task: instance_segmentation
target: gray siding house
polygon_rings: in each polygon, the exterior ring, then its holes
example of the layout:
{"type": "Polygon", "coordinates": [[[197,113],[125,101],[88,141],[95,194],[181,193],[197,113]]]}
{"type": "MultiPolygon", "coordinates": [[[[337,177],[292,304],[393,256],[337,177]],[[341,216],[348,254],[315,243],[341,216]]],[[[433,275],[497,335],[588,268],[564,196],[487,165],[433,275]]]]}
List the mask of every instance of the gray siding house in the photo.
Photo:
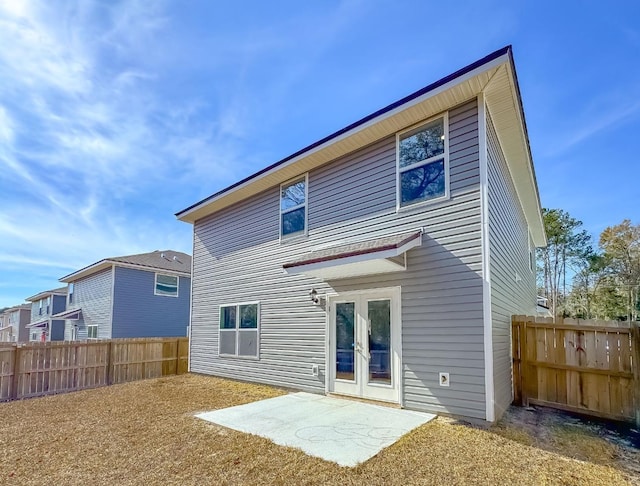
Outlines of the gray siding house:
{"type": "Polygon", "coordinates": [[[25,299],[31,303],[31,308],[30,323],[26,326],[29,330],[29,341],[60,341],[64,340],[64,328],[65,324],[64,320],[55,315],[65,311],[66,307],[66,287],[44,291],[25,299]]]}
{"type": "Polygon", "coordinates": [[[190,357],[190,371],[323,393],[331,393],[395,403],[406,408],[496,421],[512,401],[510,323],[512,315],[536,312],[534,250],[546,244],[537,186],[511,48],[506,47],[368,116],[176,214],[180,220],[193,224],[194,247],[190,357]]]}
{"type": "Polygon", "coordinates": [[[59,280],[67,284],[67,310],[55,316],[66,321],[64,336],[66,340],[104,339],[121,338],[185,336],[189,322],[191,256],[184,253],[166,250],[104,259],[64,277],[59,280]]]}
{"type": "Polygon", "coordinates": [[[18,306],[12,307],[4,311],[0,318],[0,342],[24,342],[29,341],[29,330],[27,326],[30,322],[32,304],[23,304],[18,306]]]}

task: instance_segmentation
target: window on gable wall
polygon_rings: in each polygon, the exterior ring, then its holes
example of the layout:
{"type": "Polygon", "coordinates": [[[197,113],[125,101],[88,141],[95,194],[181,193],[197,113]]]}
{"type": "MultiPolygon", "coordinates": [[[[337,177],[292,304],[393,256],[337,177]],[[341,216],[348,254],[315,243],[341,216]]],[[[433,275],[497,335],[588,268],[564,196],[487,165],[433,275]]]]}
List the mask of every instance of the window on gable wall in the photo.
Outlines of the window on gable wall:
{"type": "Polygon", "coordinates": [[[155,295],[160,295],[178,297],[178,286],[179,284],[177,276],[166,275],[160,274],[155,274],[155,295]]]}
{"type": "Polygon", "coordinates": [[[280,224],[282,237],[288,237],[305,233],[307,228],[306,222],[307,218],[307,203],[306,205],[308,180],[306,175],[281,185],[280,196],[280,224]]]}
{"type": "Polygon", "coordinates": [[[225,305],[220,307],[219,344],[219,355],[224,356],[249,357],[258,358],[259,303],[246,303],[242,304],[225,305]]]}
{"type": "Polygon", "coordinates": [[[447,116],[445,115],[415,128],[410,129],[398,135],[397,155],[398,159],[398,199],[400,208],[406,206],[421,202],[442,198],[448,196],[448,167],[447,116]]]}

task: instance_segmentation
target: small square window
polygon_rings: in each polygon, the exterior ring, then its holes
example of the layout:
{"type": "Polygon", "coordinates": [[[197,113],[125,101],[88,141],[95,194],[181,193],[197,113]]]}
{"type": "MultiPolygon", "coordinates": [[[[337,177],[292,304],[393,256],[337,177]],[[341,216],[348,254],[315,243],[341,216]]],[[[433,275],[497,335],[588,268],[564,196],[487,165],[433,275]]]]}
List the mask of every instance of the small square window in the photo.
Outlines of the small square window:
{"type": "Polygon", "coordinates": [[[177,298],[178,294],[179,280],[177,276],[166,275],[160,274],[155,274],[155,295],[172,296],[177,298]]]}
{"type": "Polygon", "coordinates": [[[402,207],[417,203],[446,197],[448,193],[448,171],[447,122],[446,115],[398,136],[398,196],[399,206],[402,207]]]}
{"type": "Polygon", "coordinates": [[[98,337],[98,325],[88,325],[87,328],[87,338],[90,339],[97,339],[98,337]]]}
{"type": "Polygon", "coordinates": [[[283,184],[280,191],[280,215],[281,237],[287,237],[305,233],[307,228],[306,222],[307,218],[307,206],[306,202],[307,196],[307,177],[305,176],[283,184]]]}
{"type": "Polygon", "coordinates": [[[220,311],[219,338],[219,355],[223,356],[244,357],[258,358],[259,303],[246,303],[221,306],[220,311]]]}

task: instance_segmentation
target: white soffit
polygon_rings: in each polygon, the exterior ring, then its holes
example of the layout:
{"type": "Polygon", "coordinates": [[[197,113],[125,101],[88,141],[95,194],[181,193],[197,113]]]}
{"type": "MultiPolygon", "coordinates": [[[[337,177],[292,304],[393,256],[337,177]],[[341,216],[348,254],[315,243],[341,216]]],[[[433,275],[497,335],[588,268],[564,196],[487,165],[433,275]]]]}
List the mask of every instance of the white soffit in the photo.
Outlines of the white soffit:
{"type": "Polygon", "coordinates": [[[485,89],[485,99],[500,143],[511,172],[512,178],[522,206],[535,246],[540,247],[546,246],[546,237],[543,224],[538,190],[530,152],[521,111],[513,71],[509,64],[503,64],[498,70],[485,89]]]}

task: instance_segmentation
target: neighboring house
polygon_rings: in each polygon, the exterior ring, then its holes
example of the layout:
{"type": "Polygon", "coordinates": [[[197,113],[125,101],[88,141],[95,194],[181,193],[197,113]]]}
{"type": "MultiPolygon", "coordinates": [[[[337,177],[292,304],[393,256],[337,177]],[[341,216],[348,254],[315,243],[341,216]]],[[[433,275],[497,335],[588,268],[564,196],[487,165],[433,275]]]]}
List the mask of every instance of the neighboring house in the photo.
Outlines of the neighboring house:
{"type": "Polygon", "coordinates": [[[64,320],[53,316],[62,312],[66,309],[66,287],[56,289],[48,290],[25,299],[31,303],[31,310],[30,323],[26,326],[29,330],[29,341],[60,341],[64,340],[64,328],[65,324],[64,320]]]}
{"type": "Polygon", "coordinates": [[[180,220],[194,224],[193,292],[190,337],[190,371],[323,393],[331,393],[392,402],[410,409],[497,420],[512,401],[510,316],[536,312],[534,247],[546,245],[536,181],[511,48],[504,48],[374,113],[176,214],[180,220]]]}
{"type": "Polygon", "coordinates": [[[30,322],[31,308],[31,304],[24,304],[6,309],[0,317],[0,342],[24,342],[29,341],[29,330],[27,326],[30,322]]]}
{"type": "Polygon", "coordinates": [[[119,257],[107,258],[79,270],[60,279],[60,281],[68,284],[68,301],[67,310],[56,317],[66,320],[65,340],[71,340],[152,337],[185,336],[189,322],[191,256],[184,253],[166,250],[119,257]]]}

